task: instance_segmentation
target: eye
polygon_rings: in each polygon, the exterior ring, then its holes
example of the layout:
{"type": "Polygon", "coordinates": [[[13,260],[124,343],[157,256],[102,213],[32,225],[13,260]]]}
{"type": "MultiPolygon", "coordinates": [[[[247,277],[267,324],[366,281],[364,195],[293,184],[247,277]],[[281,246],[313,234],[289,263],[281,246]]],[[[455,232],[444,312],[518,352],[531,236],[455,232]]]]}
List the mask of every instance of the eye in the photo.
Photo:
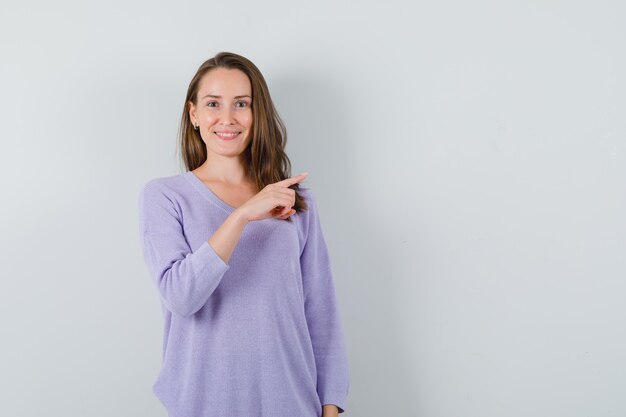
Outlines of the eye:
{"type": "Polygon", "coordinates": [[[243,108],[248,107],[248,105],[247,101],[241,100],[236,102],[236,107],[239,107],[243,108]]]}
{"type": "Polygon", "coordinates": [[[218,101],[209,101],[207,104],[208,107],[216,107],[218,103],[216,102],[218,101]]]}

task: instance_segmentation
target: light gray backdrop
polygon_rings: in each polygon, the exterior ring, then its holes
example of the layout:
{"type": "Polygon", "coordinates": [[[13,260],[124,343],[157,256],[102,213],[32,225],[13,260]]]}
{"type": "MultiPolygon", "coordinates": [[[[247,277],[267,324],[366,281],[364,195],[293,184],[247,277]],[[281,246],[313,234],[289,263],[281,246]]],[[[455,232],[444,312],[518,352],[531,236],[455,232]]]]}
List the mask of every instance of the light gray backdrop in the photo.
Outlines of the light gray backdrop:
{"type": "Polygon", "coordinates": [[[315,190],[332,259],[351,366],[351,389],[345,416],[495,417],[626,416],[625,376],[626,124],[625,5],[620,1],[487,1],[400,2],[186,1],[45,2],[3,2],[0,11],[1,208],[0,415],[13,417],[166,416],[150,389],[160,367],[162,320],[158,297],[141,257],[136,224],[138,190],[148,179],[181,173],[175,138],[188,82],[200,63],[220,50],[239,52],[254,61],[266,76],[276,104],[287,125],[293,174],[309,170],[307,184],[315,190]]]}

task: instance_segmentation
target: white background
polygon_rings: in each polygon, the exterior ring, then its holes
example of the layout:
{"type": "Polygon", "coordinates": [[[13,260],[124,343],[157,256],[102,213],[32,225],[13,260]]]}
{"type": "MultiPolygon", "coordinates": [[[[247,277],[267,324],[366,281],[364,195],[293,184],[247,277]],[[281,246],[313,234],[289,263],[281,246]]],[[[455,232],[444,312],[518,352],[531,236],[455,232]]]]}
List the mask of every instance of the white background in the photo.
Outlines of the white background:
{"type": "Polygon", "coordinates": [[[276,105],[288,128],[292,174],[309,171],[307,183],[316,194],[329,248],[350,357],[351,385],[345,416],[495,417],[626,416],[625,378],[626,120],[626,7],[619,1],[549,1],[309,2],[275,1],[97,2],[3,2],[0,11],[0,153],[2,286],[0,290],[0,415],[13,417],[166,416],[150,389],[160,367],[162,318],[157,294],[141,257],[136,221],[138,192],[147,179],[181,173],[176,137],[186,89],[199,64],[221,50],[237,52],[253,60],[265,75],[276,105]]]}

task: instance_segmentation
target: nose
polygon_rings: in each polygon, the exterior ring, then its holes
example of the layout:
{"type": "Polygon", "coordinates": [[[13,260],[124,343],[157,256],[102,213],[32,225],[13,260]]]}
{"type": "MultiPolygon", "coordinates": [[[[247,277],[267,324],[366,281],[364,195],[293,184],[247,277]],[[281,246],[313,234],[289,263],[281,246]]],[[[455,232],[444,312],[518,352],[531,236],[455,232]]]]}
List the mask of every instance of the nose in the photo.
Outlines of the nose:
{"type": "Polygon", "coordinates": [[[227,108],[222,111],[220,124],[223,125],[228,125],[233,124],[233,118],[231,112],[233,111],[229,108],[227,108]]]}

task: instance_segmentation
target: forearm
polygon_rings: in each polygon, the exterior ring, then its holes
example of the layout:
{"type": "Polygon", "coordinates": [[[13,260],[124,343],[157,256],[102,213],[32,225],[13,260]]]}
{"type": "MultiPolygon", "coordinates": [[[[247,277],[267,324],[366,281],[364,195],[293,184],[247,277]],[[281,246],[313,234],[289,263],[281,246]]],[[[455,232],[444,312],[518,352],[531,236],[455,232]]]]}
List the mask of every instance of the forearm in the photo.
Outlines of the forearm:
{"type": "Polygon", "coordinates": [[[245,228],[249,221],[243,216],[240,210],[236,210],[231,213],[221,226],[215,231],[208,241],[211,246],[224,262],[227,264],[245,228]]]}

